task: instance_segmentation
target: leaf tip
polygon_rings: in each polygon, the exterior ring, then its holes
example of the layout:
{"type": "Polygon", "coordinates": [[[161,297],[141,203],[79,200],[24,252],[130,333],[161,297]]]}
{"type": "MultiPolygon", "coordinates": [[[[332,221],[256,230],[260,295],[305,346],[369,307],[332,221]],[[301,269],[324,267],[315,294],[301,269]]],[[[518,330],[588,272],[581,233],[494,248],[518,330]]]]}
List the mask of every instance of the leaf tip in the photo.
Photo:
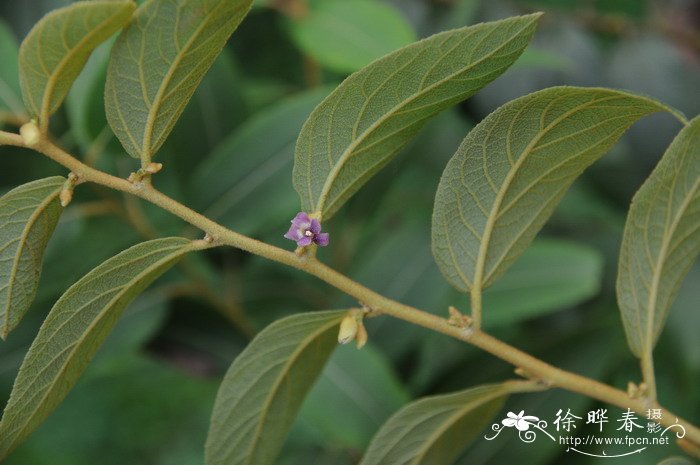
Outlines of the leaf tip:
{"type": "Polygon", "coordinates": [[[526,20],[527,25],[525,29],[532,34],[534,34],[534,32],[538,26],[541,18],[545,12],[539,11],[537,12],[522,16],[523,19],[526,20]]]}

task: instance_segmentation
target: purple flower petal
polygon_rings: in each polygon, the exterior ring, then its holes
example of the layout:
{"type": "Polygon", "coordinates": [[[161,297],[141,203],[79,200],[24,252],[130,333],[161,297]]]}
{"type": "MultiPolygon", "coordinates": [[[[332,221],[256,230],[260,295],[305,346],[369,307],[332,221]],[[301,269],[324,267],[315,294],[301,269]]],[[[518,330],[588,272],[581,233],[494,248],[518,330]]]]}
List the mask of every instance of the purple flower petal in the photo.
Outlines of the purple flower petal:
{"type": "Polygon", "coordinates": [[[320,233],[321,233],[321,225],[317,218],[313,218],[315,219],[311,219],[310,228],[311,232],[312,232],[316,235],[320,233]]]}
{"type": "Polygon", "coordinates": [[[327,246],[329,243],[329,234],[327,233],[323,233],[315,235],[314,240],[315,243],[320,246],[323,247],[327,246]]]}
{"type": "Polygon", "coordinates": [[[311,224],[311,220],[308,215],[304,212],[299,212],[291,221],[292,225],[300,229],[308,229],[311,224]]]}
{"type": "Polygon", "coordinates": [[[312,242],[313,240],[311,236],[304,236],[298,240],[297,241],[297,245],[301,247],[309,246],[312,242]]]}
{"type": "Polygon", "coordinates": [[[303,237],[305,236],[299,228],[292,225],[288,231],[284,236],[286,238],[295,241],[297,241],[303,237]]]}
{"type": "Polygon", "coordinates": [[[329,233],[321,233],[322,227],[319,220],[315,218],[310,218],[308,214],[304,212],[299,212],[291,221],[291,226],[284,236],[285,238],[296,241],[299,247],[305,247],[314,243],[320,246],[327,246],[329,242],[329,233]]]}
{"type": "Polygon", "coordinates": [[[310,219],[307,213],[303,212],[300,212],[296,214],[292,221],[292,222],[297,221],[310,221],[310,219]]]}

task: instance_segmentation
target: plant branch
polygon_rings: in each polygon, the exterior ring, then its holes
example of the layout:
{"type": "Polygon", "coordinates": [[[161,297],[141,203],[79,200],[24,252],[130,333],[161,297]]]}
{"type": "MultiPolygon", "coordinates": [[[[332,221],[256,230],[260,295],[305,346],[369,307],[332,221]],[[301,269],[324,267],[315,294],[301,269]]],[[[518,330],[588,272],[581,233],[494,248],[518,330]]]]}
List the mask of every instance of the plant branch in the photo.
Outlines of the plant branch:
{"type": "Polygon", "coordinates": [[[646,395],[649,399],[656,400],[656,395],[657,397],[653,356],[650,351],[643,355],[641,359],[641,367],[642,375],[646,388],[646,395]]]}
{"type": "MultiPolygon", "coordinates": [[[[300,256],[293,253],[235,232],[211,220],[158,191],[149,184],[141,182],[130,182],[87,166],[51,142],[45,136],[30,147],[52,159],[70,170],[79,177],[79,182],[92,182],[134,195],[150,202],[177,216],[208,234],[213,240],[213,245],[228,245],[304,271],[315,276],[358,300],[374,310],[447,335],[471,344],[517,367],[529,377],[547,386],[566,389],[624,409],[630,408],[643,416],[649,408],[662,409],[661,425],[668,427],[678,422],[686,431],[686,440],[700,446],[700,429],[658,405],[656,401],[646,397],[638,398],[631,397],[626,392],[589,378],[557,368],[483,332],[472,327],[461,327],[450,324],[447,319],[387,298],[360,284],[306,254],[300,256]]],[[[18,135],[0,131],[0,144],[27,147],[22,137],[18,135]]]]}

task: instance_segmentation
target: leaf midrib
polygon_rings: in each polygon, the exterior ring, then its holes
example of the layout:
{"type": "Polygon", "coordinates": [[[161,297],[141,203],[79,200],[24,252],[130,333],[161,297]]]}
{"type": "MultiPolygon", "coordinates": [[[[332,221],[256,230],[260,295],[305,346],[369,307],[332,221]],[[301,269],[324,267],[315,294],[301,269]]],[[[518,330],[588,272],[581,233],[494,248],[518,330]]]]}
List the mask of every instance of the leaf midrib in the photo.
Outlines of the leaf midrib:
{"type": "Polygon", "coordinates": [[[22,254],[23,247],[30,231],[38,218],[45,210],[50,203],[55,200],[62,189],[58,188],[38,205],[28,220],[27,223],[20,236],[20,240],[16,251],[11,270],[8,291],[6,308],[4,309],[5,321],[2,329],[0,335],[4,339],[9,334],[9,323],[10,311],[14,288],[13,284],[16,276],[19,260],[22,254]]]}
{"type": "MultiPolygon", "coordinates": [[[[63,71],[70,60],[72,60],[79,50],[96,35],[106,28],[106,25],[111,23],[120,10],[116,10],[81,39],[63,58],[48,78],[46,87],[42,99],[42,104],[39,117],[40,125],[47,125],[50,111],[51,98],[59,76],[63,71]]],[[[124,2],[124,4],[119,6],[122,8],[128,4],[124,2]]],[[[39,41],[36,46],[41,46],[39,41]]],[[[98,2],[102,4],[107,2],[98,2]]]]}
{"type": "MultiPolygon", "coordinates": [[[[261,434],[263,426],[267,417],[270,405],[274,398],[276,393],[286,376],[278,376],[273,385],[268,396],[266,398],[261,409],[262,414],[253,433],[253,438],[246,454],[244,465],[253,465],[251,461],[257,444],[262,436],[261,434]]],[[[341,316],[338,317],[323,325],[303,339],[301,344],[297,347],[284,365],[281,372],[286,374],[289,370],[290,366],[294,364],[301,353],[319,336],[338,324],[341,316]]]]}
{"type": "Polygon", "coordinates": [[[534,147],[541,139],[545,135],[553,128],[571,115],[596,104],[621,97],[617,94],[602,98],[593,100],[577,106],[561,115],[551,122],[545,129],[541,130],[525,148],[507,174],[496,196],[485,225],[475,267],[472,292],[481,292],[483,284],[483,277],[485,262],[492,234],[501,205],[510,186],[519,170],[528,157],[534,147]]]}
{"type": "MultiPolygon", "coordinates": [[[[54,328],[52,333],[46,339],[47,343],[53,341],[57,333],[61,331],[63,327],[85,310],[106,295],[112,293],[116,296],[104,304],[103,308],[110,306],[114,299],[118,297],[123,290],[128,289],[133,280],[118,286],[114,286],[104,291],[84,302],[79,302],[78,305],[70,315],[54,328]]],[[[117,268],[121,268],[129,265],[129,263],[122,263],[113,268],[102,270],[94,276],[87,275],[91,279],[85,279],[79,283],[83,286],[89,285],[96,280],[103,279],[108,275],[114,272],[117,268]]],[[[76,283],[58,300],[54,306],[56,308],[61,305],[65,305],[65,302],[75,298],[77,291],[75,289],[76,283]]],[[[159,250],[153,250],[137,258],[143,259],[163,252],[166,248],[159,250]]],[[[18,393],[19,398],[24,396],[28,389],[26,388],[18,393]]],[[[33,380],[28,387],[31,387],[36,380],[33,380]]],[[[178,248],[174,246],[169,246],[174,250],[178,248]]]]}
{"type": "Polygon", "coordinates": [[[470,411],[499,397],[506,395],[508,391],[502,389],[477,400],[475,400],[466,404],[462,407],[457,409],[442,425],[429,435],[423,446],[417,451],[417,455],[411,463],[414,465],[420,465],[421,461],[430,450],[432,446],[442,434],[450,428],[465,415],[469,413],[470,411]]]}
{"type": "MultiPolygon", "coordinates": [[[[677,228],[685,212],[695,195],[695,193],[700,185],[700,177],[694,183],[687,196],[683,201],[674,218],[672,223],[664,235],[652,278],[652,283],[647,304],[647,326],[645,346],[645,353],[651,352],[655,321],[654,316],[656,309],[659,287],[663,268],[668,257],[667,252],[677,228]]],[[[673,197],[671,192],[668,199],[673,197]]],[[[690,145],[690,137],[687,144],[690,145]]]]}
{"type": "Polygon", "coordinates": [[[448,82],[457,76],[468,71],[493,55],[515,39],[523,31],[530,27],[536,18],[529,22],[515,33],[511,37],[489,53],[485,55],[480,59],[421,90],[393,107],[378,119],[371,125],[357,138],[347,147],[338,159],[328,176],[323,188],[316,207],[316,212],[321,220],[324,205],[339,171],[355,149],[361,143],[382,124],[398,111],[402,108],[435,88],[448,82]]]}
{"type": "MultiPolygon", "coordinates": [[[[80,348],[87,337],[98,323],[100,322],[106,313],[103,309],[110,308],[136,283],[151,271],[165,264],[169,261],[175,259],[179,255],[186,253],[194,249],[194,245],[185,243],[177,250],[161,259],[126,283],[122,288],[103,308],[98,317],[94,319],[74,345],[66,360],[73,360],[76,352],[80,348]]],[[[54,382],[46,391],[38,403],[31,416],[25,421],[23,426],[15,430],[15,436],[10,445],[12,449],[16,444],[16,438],[22,436],[40,412],[40,408],[45,405],[46,400],[55,389],[56,383],[54,382]]],[[[70,363],[68,362],[63,364],[59,371],[54,379],[59,379],[64,375],[67,368],[70,363]]],[[[0,459],[5,455],[0,451],[0,459]]],[[[7,449],[5,454],[11,450],[7,449]]]]}
{"type": "MultiPolygon", "coordinates": [[[[155,120],[165,99],[164,95],[174,75],[175,71],[194,43],[200,36],[203,31],[207,27],[212,16],[217,13],[221,2],[219,2],[205,15],[204,19],[192,34],[183,47],[179,48],[178,52],[162,81],[157,93],[150,108],[148,117],[145,126],[141,155],[150,158],[152,154],[151,151],[151,140],[155,124],[155,120]]],[[[181,16],[178,14],[177,19],[181,16]]]]}
{"type": "MultiPolygon", "coordinates": [[[[607,143],[608,139],[618,138],[620,133],[612,133],[603,139],[601,139],[594,144],[566,159],[558,161],[556,165],[551,167],[534,182],[530,183],[527,188],[520,193],[504,208],[500,209],[496,217],[496,222],[500,219],[504,213],[514,206],[516,202],[526,195],[528,190],[535,186],[540,180],[551,174],[566,164],[570,163],[575,160],[583,154],[588,152],[603,144],[607,143]]],[[[528,227],[524,227],[502,252],[496,261],[496,265],[491,269],[483,280],[483,282],[489,282],[492,278],[499,270],[500,265],[512,249],[518,242],[528,231],[528,227]]],[[[536,214],[535,219],[553,202],[557,201],[557,196],[567,189],[570,185],[564,184],[554,191],[554,195],[535,209],[536,214]]],[[[572,177],[562,178],[563,181],[568,181],[572,177]]],[[[611,118],[606,121],[610,121],[616,118],[611,118]]],[[[572,176],[576,176],[581,173],[572,176]]]]}

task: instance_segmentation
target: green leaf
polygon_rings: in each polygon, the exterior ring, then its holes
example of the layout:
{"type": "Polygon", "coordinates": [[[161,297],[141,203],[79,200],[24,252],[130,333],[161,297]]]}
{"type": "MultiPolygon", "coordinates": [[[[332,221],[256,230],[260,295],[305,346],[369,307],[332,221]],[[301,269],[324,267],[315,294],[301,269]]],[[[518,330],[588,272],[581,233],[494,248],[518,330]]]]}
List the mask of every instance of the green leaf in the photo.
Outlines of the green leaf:
{"type": "Polygon", "coordinates": [[[416,40],[415,34],[408,23],[394,7],[374,0],[327,0],[310,6],[310,11],[301,17],[292,21],[290,25],[291,36],[301,50],[319,62],[322,66],[341,73],[353,72],[367,65],[374,60],[416,40]]]}
{"type": "Polygon", "coordinates": [[[135,464],[202,465],[201,451],[213,397],[217,387],[213,380],[188,374],[182,368],[145,352],[128,351],[115,358],[91,364],[73,389],[72,393],[41,427],[4,461],[3,465],[24,465],[42,463],[54,465],[114,465],[135,464]]]}
{"type": "Polygon", "coordinates": [[[651,353],[682,282],[700,252],[700,117],[695,117],[676,137],[653,172],[634,196],[625,227],[621,249],[617,282],[617,295],[628,342],[633,353],[640,357],[651,353]]]}
{"type": "Polygon", "coordinates": [[[406,465],[451,464],[468,444],[490,423],[492,418],[500,409],[509,394],[523,389],[524,383],[515,382],[487,385],[475,387],[456,393],[425,398],[407,405],[392,416],[382,427],[373,439],[360,465],[406,465]]]}
{"type": "Polygon", "coordinates": [[[305,124],[297,141],[293,179],[304,210],[329,218],[374,174],[391,160],[428,120],[442,110],[472,95],[499,75],[518,58],[532,37],[539,14],[535,14],[444,32],[407,46],[373,63],[349,77],[315,109],[305,124]]]}
{"type": "Polygon", "coordinates": [[[136,6],[131,0],[97,0],[78,2],[50,13],[40,20],[29,33],[22,43],[19,54],[19,69],[23,98],[31,116],[38,118],[41,128],[47,128],[49,116],[58,109],[74,81],[84,66],[93,49],[127,24],[136,6]]]}
{"type": "Polygon", "coordinates": [[[298,204],[295,198],[289,195],[292,187],[290,178],[295,140],[305,120],[313,109],[328,93],[328,89],[322,88],[289,97],[258,113],[228,137],[201,163],[190,177],[190,195],[197,210],[244,234],[256,234],[268,226],[279,225],[279,219],[293,216],[298,210],[298,204]],[[264,204],[266,209],[258,208],[264,204]]]}
{"type": "Polygon", "coordinates": [[[642,117],[657,111],[672,110],[653,100],[623,92],[599,88],[555,87],[534,93],[512,101],[493,112],[470,132],[446,167],[438,187],[433,215],[432,236],[433,254],[442,272],[451,284],[461,291],[481,290],[493,283],[527,247],[548,218],[570,185],[582,171],[606,152],[629,126],[642,117]]]}
{"type": "Polygon", "coordinates": [[[75,284],[59,299],[50,312],[26,355],[17,377],[0,425],[0,458],[5,456],[45,420],[66,396],[130,302],[153,281],[171,267],[186,253],[202,247],[201,243],[179,238],[165,238],[142,243],[126,250],[98,266],[75,284]]]}
{"type": "Polygon", "coordinates": [[[182,0],[168,1],[148,0],[138,8],[133,21],[121,34],[113,47],[105,87],[105,102],[107,118],[114,132],[128,153],[134,157],[148,159],[161,147],[202,79],[211,66],[230,36],[250,9],[252,0],[182,0]]]}
{"type": "Polygon", "coordinates": [[[19,83],[18,58],[18,44],[15,35],[5,21],[0,19],[0,55],[2,57],[2,65],[0,68],[0,110],[8,111],[16,115],[24,115],[25,111],[22,104],[20,96],[21,91],[19,83]]]}
{"type": "Polygon", "coordinates": [[[58,199],[59,194],[65,181],[64,177],[52,177],[28,183],[11,190],[0,199],[0,336],[3,340],[16,327],[31,305],[37,290],[41,273],[44,250],[53,233],[63,209],[58,199]]]}
{"type": "Polygon", "coordinates": [[[230,367],[220,387],[215,404],[205,450],[205,464],[245,464],[266,465],[274,463],[287,433],[306,394],[321,372],[336,344],[338,326],[346,311],[328,311],[293,315],[275,322],[262,331],[256,337],[230,367]]]}

